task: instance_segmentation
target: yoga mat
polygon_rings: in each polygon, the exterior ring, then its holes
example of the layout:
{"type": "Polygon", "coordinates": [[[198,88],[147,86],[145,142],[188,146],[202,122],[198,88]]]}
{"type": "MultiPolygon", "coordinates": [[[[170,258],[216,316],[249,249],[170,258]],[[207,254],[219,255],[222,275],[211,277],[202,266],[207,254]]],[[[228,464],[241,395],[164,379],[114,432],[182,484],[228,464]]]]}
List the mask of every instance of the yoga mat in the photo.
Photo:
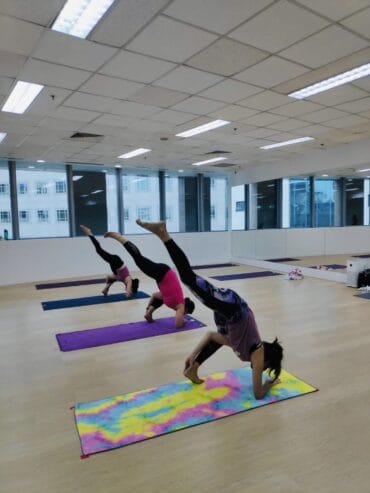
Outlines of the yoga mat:
{"type": "Polygon", "coordinates": [[[269,259],[265,259],[265,261],[276,262],[293,261],[297,261],[301,259],[293,258],[285,257],[287,258],[281,258],[269,259]]]}
{"type": "Polygon", "coordinates": [[[197,270],[201,269],[214,268],[219,268],[224,267],[235,266],[239,264],[229,263],[222,263],[220,264],[208,264],[192,266],[192,269],[197,269],[197,270]]]}
{"type": "Polygon", "coordinates": [[[361,294],[357,294],[354,296],[359,297],[365,299],[370,299],[370,293],[363,293],[361,294]]]}
{"type": "MultiPolygon", "coordinates": [[[[346,269],[346,265],[336,264],[325,264],[324,267],[330,268],[334,270],[339,269],[346,269]]],[[[310,268],[316,268],[317,270],[317,265],[313,266],[310,266],[310,268]]]]}
{"type": "Polygon", "coordinates": [[[37,290],[45,289],[60,288],[64,287],[77,286],[87,285],[98,284],[102,284],[106,282],[105,278],[101,278],[97,279],[80,280],[72,281],[58,282],[52,283],[40,284],[36,284],[35,286],[37,290]]]}
{"type": "Polygon", "coordinates": [[[77,429],[80,438],[82,451],[84,456],[122,447],[126,445],[236,414],[258,407],[310,393],[319,390],[283,370],[280,377],[283,382],[273,387],[264,399],[256,400],[253,395],[252,384],[252,372],[249,367],[245,367],[211,375],[205,378],[205,384],[195,385],[188,381],[182,381],[136,392],[128,393],[91,402],[76,404],[74,412],[77,429]]]}
{"type": "Polygon", "coordinates": [[[175,317],[171,317],[158,319],[153,323],[149,323],[145,320],[143,321],[130,323],[72,332],[55,334],[61,351],[70,351],[106,345],[168,334],[196,329],[205,326],[203,323],[187,315],[185,316],[186,322],[185,326],[180,328],[175,328],[175,317]]]}
{"type": "Polygon", "coordinates": [[[122,293],[114,294],[106,296],[100,295],[88,297],[84,297],[72,299],[57,300],[42,302],[41,304],[44,311],[49,310],[65,308],[78,307],[84,306],[110,303],[122,301],[128,301],[136,299],[148,298],[149,294],[139,291],[137,293],[128,298],[122,293]]]}
{"type": "Polygon", "coordinates": [[[280,274],[270,271],[261,271],[257,272],[245,273],[233,274],[225,275],[213,276],[210,278],[222,281],[240,279],[256,278],[261,277],[267,277],[280,275],[280,274]]]}
{"type": "Polygon", "coordinates": [[[370,254],[365,254],[363,255],[356,255],[352,257],[359,258],[370,258],[370,254]]]}

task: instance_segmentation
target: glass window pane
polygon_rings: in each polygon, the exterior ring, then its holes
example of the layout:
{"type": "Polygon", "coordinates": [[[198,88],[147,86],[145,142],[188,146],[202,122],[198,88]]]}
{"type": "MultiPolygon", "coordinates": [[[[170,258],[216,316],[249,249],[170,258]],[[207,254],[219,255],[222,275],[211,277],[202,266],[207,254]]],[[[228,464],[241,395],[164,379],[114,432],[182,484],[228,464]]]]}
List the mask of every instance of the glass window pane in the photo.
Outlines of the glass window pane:
{"type": "Polygon", "coordinates": [[[122,187],[124,211],[123,210],[124,222],[124,230],[125,234],[142,234],[146,232],[136,224],[136,219],[141,219],[144,221],[159,221],[160,217],[159,184],[159,176],[157,172],[151,172],[147,171],[140,173],[133,171],[124,170],[122,176],[122,187]]]}
{"type": "Polygon", "coordinates": [[[362,225],[364,224],[364,179],[352,178],[344,178],[344,187],[345,213],[345,225],[349,226],[362,225]]]}
{"type": "Polygon", "coordinates": [[[274,228],[278,227],[277,222],[277,184],[276,180],[272,180],[268,181],[262,182],[257,183],[257,229],[267,229],[274,228]]]}
{"type": "Polygon", "coordinates": [[[245,193],[245,185],[238,185],[240,186],[235,186],[231,188],[231,208],[232,206],[231,214],[232,230],[245,230],[245,216],[246,212],[245,193]]]}
{"type": "Polygon", "coordinates": [[[174,174],[166,173],[165,178],[165,200],[166,206],[167,228],[169,232],[187,232],[198,231],[198,179],[197,175],[183,175],[179,176],[174,174]]]}
{"type": "MultiPolygon", "coordinates": [[[[74,165],[72,169],[73,191],[75,206],[75,211],[76,233],[79,236],[83,234],[78,225],[83,224],[91,228],[95,235],[101,235],[109,230],[118,231],[118,222],[117,193],[116,178],[116,173],[115,169],[109,168],[107,169],[98,167],[95,165],[74,165]]],[[[62,189],[61,183],[58,189],[62,189]]]]}
{"type": "Polygon", "coordinates": [[[310,177],[298,177],[296,178],[290,178],[289,180],[290,226],[292,228],[302,228],[311,226],[311,194],[310,177]]]}
{"type": "Polygon", "coordinates": [[[8,161],[0,161],[0,236],[5,239],[12,239],[13,237],[12,221],[11,216],[10,186],[9,180],[8,161]]]}
{"type": "Polygon", "coordinates": [[[225,231],[227,228],[227,181],[226,177],[210,176],[212,177],[204,177],[203,195],[204,219],[204,227],[205,231],[225,231]]]}
{"type": "Polygon", "coordinates": [[[315,227],[341,226],[341,215],[340,184],[339,179],[323,178],[317,178],[314,182],[314,199],[315,227]]]}
{"type": "Polygon", "coordinates": [[[18,195],[18,214],[19,220],[20,238],[56,237],[65,236],[69,236],[69,224],[68,220],[63,222],[58,221],[57,216],[57,210],[62,209],[68,211],[68,200],[66,190],[66,170],[65,165],[51,164],[47,164],[16,162],[16,176],[18,195]],[[56,193],[56,183],[64,183],[64,193],[56,193]]]}

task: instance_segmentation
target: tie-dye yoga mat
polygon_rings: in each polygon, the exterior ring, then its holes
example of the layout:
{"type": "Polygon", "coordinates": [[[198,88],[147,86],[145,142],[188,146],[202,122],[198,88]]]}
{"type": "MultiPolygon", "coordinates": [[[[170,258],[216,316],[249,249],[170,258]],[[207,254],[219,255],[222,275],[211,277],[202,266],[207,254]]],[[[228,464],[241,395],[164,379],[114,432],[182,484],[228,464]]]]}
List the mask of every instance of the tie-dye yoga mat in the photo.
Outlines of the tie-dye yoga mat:
{"type": "Polygon", "coordinates": [[[195,385],[186,380],[149,389],[125,394],[96,401],[76,404],[75,409],[75,418],[84,456],[113,449],[186,428],[240,413],[251,409],[313,392],[319,390],[283,370],[281,374],[281,383],[273,387],[263,400],[256,400],[253,395],[252,386],[252,371],[247,367],[213,374],[205,378],[205,384],[195,385]]]}

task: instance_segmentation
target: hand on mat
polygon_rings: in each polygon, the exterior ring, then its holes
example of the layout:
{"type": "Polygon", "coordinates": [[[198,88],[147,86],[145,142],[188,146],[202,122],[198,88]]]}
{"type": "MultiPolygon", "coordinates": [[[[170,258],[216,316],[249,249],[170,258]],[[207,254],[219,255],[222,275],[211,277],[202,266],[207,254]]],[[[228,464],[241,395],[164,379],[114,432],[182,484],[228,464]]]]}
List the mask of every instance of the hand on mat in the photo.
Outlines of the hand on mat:
{"type": "Polygon", "coordinates": [[[271,380],[270,382],[271,386],[274,386],[280,384],[281,382],[280,378],[276,378],[275,380],[271,380]]]}
{"type": "Polygon", "coordinates": [[[125,294],[126,298],[128,298],[132,297],[133,294],[132,291],[128,290],[126,290],[125,294]]]}

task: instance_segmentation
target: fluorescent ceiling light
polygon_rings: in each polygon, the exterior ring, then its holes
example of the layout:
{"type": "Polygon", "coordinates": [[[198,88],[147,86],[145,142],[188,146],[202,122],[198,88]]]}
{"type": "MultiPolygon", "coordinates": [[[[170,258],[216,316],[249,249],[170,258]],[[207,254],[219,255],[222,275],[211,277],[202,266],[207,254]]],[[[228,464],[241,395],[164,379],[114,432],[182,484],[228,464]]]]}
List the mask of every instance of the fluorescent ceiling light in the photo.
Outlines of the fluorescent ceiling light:
{"type": "Polygon", "coordinates": [[[2,111],[20,114],[24,113],[45,86],[41,85],[22,81],[18,81],[15,86],[11,93],[2,107],[2,111]]]}
{"type": "Polygon", "coordinates": [[[206,124],[202,125],[175,135],[178,137],[183,137],[185,138],[215,129],[222,126],[229,124],[231,122],[224,120],[219,119],[210,122],[206,124]]]}
{"type": "Polygon", "coordinates": [[[122,168],[122,166],[118,164],[117,165],[116,163],[115,168],[122,168]]]}
{"type": "Polygon", "coordinates": [[[110,7],[115,0],[68,0],[65,4],[59,15],[51,28],[53,30],[81,38],[86,38],[91,31],[110,7]]]}
{"type": "Polygon", "coordinates": [[[0,132],[0,143],[3,141],[7,134],[8,133],[0,132]]]}
{"type": "Polygon", "coordinates": [[[263,150],[281,147],[291,145],[300,143],[312,140],[314,140],[314,138],[310,137],[303,137],[295,139],[294,139],[283,142],[281,142],[260,147],[260,149],[265,149],[263,150]]]}
{"type": "Polygon", "coordinates": [[[77,181],[83,178],[83,176],[81,175],[74,175],[72,178],[73,181],[77,181]]]}
{"type": "Polygon", "coordinates": [[[370,171],[370,168],[365,169],[357,170],[358,173],[366,172],[370,171]]]}
{"type": "Polygon", "coordinates": [[[100,190],[96,190],[92,192],[90,193],[92,194],[96,194],[104,192],[104,190],[98,189],[100,190]]]}
{"type": "Polygon", "coordinates": [[[38,163],[45,163],[45,160],[37,160],[38,163]]]}
{"type": "Polygon", "coordinates": [[[199,162],[193,163],[191,164],[194,166],[198,166],[211,163],[218,162],[226,159],[226,157],[216,157],[211,159],[199,162]]]}
{"type": "Polygon", "coordinates": [[[141,148],[139,148],[135,150],[118,156],[118,158],[123,159],[127,159],[141,155],[146,153],[151,152],[151,149],[141,148]]]}
{"type": "Polygon", "coordinates": [[[313,95],[339,86],[348,83],[352,81],[366,76],[370,74],[370,63],[368,63],[335,76],[309,86],[300,90],[288,94],[288,96],[298,99],[303,99],[309,97],[313,95]]]}

